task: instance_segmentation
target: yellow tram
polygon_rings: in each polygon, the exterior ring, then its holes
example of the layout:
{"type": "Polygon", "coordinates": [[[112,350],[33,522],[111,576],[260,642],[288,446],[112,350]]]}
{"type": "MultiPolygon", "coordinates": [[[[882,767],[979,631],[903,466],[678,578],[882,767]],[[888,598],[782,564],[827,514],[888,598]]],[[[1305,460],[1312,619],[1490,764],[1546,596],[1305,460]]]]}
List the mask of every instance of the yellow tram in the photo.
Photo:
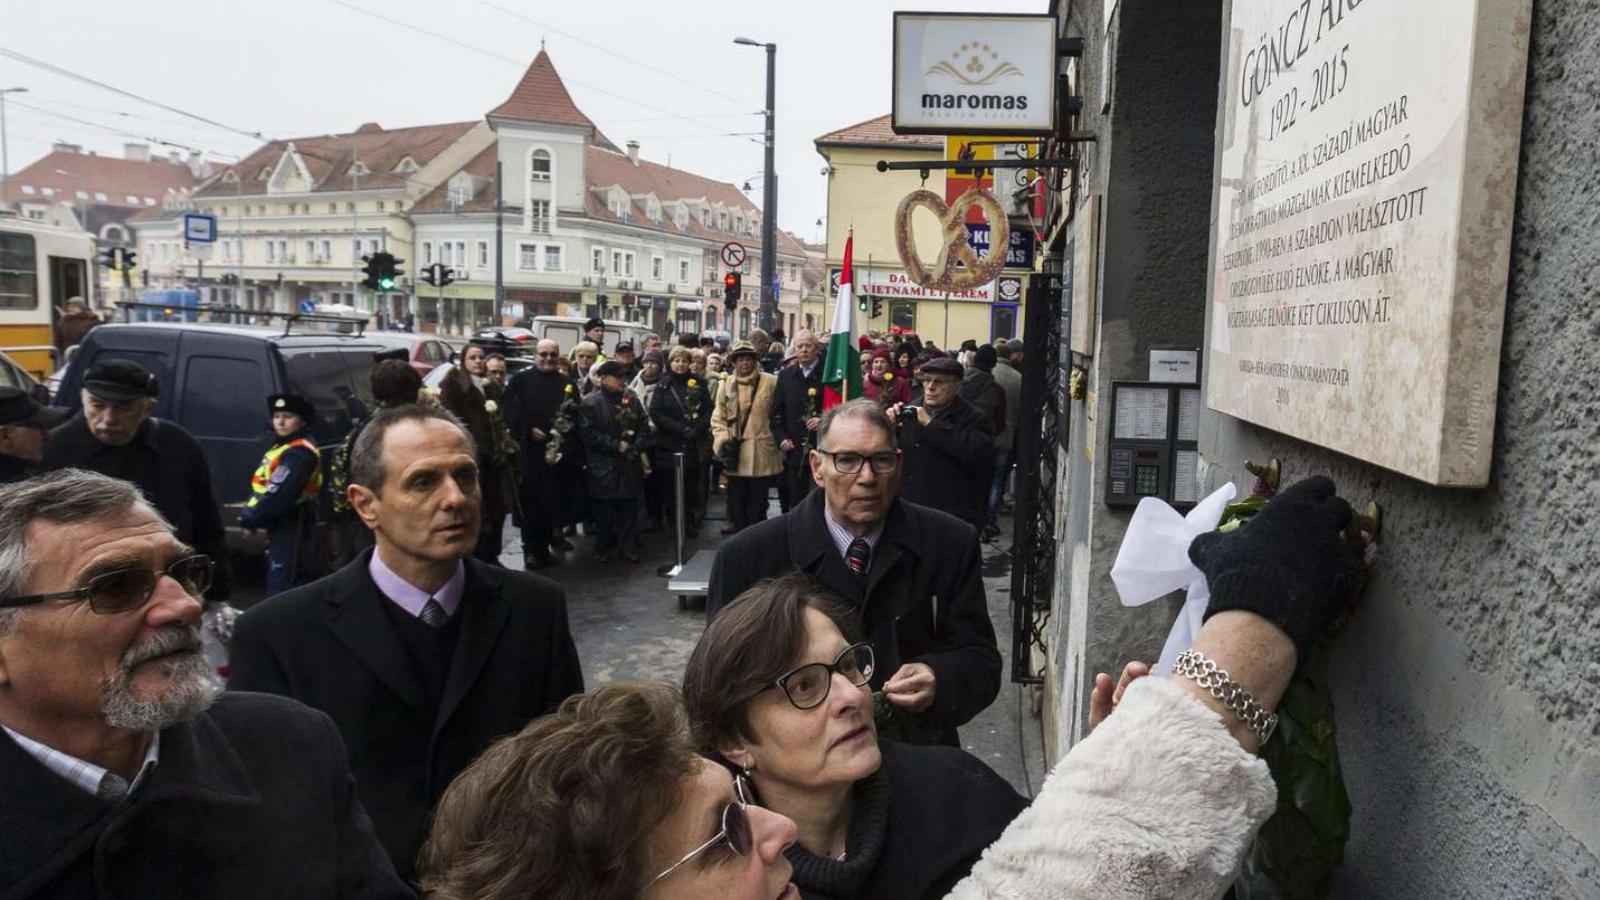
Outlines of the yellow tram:
{"type": "Polygon", "coordinates": [[[71,300],[79,300],[86,308],[93,309],[95,249],[93,236],[83,229],[69,210],[53,208],[41,219],[26,218],[0,212],[0,351],[42,382],[59,363],[57,322],[71,300]]]}

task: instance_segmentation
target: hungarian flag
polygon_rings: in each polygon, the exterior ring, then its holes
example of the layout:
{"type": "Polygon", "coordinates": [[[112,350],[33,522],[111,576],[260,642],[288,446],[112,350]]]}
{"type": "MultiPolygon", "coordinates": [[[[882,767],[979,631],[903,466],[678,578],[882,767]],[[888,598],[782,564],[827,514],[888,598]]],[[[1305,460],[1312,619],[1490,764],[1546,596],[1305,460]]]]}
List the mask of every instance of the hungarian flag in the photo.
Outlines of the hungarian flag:
{"type": "Polygon", "coordinates": [[[854,308],[852,260],[853,248],[853,236],[848,236],[845,245],[833,319],[822,372],[823,392],[823,412],[843,402],[862,397],[860,354],[854,335],[854,308]]]}

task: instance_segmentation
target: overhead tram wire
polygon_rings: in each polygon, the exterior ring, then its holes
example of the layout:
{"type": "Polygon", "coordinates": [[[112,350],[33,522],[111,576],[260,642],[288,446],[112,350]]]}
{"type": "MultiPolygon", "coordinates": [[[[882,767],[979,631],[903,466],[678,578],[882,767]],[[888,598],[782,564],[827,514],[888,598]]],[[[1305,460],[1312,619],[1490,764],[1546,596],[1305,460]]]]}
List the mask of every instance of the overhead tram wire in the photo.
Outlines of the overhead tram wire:
{"type": "MultiPolygon", "coordinates": [[[[150,135],[131,132],[27,103],[13,100],[7,104],[30,110],[121,137],[131,138],[162,146],[183,150],[203,153],[207,151],[190,143],[184,143],[150,135]]],[[[33,120],[37,124],[48,124],[33,120]]]]}
{"type": "MultiPolygon", "coordinates": [[[[332,4],[406,30],[465,49],[514,66],[520,69],[526,68],[526,62],[508,57],[498,53],[392,17],[343,0],[325,0],[332,4]]],[[[563,77],[564,82],[643,108],[664,113],[659,104],[640,100],[593,85],[563,77]]],[[[673,119],[715,129],[723,127],[696,117],[682,114],[665,113],[673,119]]]]}
{"type": "Polygon", "coordinates": [[[669,71],[621,53],[572,33],[535,19],[517,11],[500,6],[487,0],[474,0],[481,5],[529,23],[540,28],[601,52],[623,60],[711,95],[745,106],[757,106],[744,99],[734,97],[721,91],[698,83],[669,71]]]}
{"type": "Polygon", "coordinates": [[[246,130],[154,100],[101,81],[1,46],[0,55],[51,73],[97,87],[111,92],[224,130],[260,141],[271,140],[259,132],[246,130]]]}

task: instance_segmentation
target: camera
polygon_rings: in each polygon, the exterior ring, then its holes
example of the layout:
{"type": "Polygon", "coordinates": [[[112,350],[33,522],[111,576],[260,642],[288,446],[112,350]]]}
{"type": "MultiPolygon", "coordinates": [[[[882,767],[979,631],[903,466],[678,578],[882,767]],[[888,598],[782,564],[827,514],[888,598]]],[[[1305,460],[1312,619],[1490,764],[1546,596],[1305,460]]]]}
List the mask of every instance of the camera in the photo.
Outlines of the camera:
{"type": "Polygon", "coordinates": [[[918,408],[910,405],[901,407],[899,415],[901,425],[908,426],[916,424],[918,420],[918,408]]]}

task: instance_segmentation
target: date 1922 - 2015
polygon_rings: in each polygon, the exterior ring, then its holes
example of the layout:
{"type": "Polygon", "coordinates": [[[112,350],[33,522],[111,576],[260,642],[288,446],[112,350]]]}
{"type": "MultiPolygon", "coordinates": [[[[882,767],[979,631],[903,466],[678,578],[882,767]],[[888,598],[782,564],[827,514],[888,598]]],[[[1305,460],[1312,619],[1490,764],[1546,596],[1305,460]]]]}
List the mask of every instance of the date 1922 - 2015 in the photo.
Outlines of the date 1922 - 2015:
{"type": "Polygon", "coordinates": [[[1272,104],[1268,139],[1272,140],[1289,131],[1297,123],[1299,112],[1304,108],[1308,113],[1313,113],[1348,87],[1349,78],[1348,43],[1312,70],[1312,85],[1308,96],[1302,95],[1299,86],[1289,88],[1272,104]]]}

